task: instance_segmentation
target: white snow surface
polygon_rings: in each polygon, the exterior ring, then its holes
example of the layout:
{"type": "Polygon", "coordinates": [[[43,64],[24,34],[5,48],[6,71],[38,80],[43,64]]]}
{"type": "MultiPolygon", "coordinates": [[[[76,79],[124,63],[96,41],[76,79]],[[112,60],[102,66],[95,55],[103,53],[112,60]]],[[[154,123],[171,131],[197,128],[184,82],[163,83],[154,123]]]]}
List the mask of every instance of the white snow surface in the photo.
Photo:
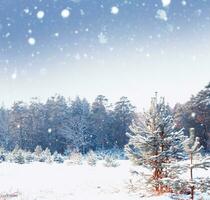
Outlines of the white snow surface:
{"type": "MultiPolygon", "coordinates": [[[[28,164],[23,164],[23,165],[11,163],[0,163],[0,199],[23,200],[85,200],[83,199],[90,200],[133,200],[141,199],[150,200],[170,200],[170,195],[145,197],[138,194],[129,193],[126,184],[130,176],[130,170],[132,167],[129,161],[124,161],[119,161],[119,166],[115,168],[110,167],[110,168],[104,166],[102,161],[98,161],[96,166],[90,166],[85,163],[82,165],[70,165],[66,162],[62,164],[57,164],[55,163],[51,164],[35,162],[28,164]],[[10,196],[14,193],[14,197],[10,196]]],[[[208,172],[202,171],[202,176],[207,176],[208,172]]]]}

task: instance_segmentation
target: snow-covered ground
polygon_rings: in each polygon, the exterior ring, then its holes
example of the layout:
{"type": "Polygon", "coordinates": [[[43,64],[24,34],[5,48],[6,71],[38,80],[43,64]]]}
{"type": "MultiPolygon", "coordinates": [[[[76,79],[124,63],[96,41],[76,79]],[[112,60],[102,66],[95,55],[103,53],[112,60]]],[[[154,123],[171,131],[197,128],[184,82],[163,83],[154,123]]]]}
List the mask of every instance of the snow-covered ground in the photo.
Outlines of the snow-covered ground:
{"type": "MultiPolygon", "coordinates": [[[[119,167],[112,167],[108,168],[103,166],[103,161],[99,161],[96,166],[90,166],[84,163],[83,165],[68,165],[67,163],[59,164],[55,163],[51,164],[34,162],[34,163],[19,165],[21,164],[7,163],[0,163],[0,200],[6,199],[17,200],[89,200],[130,200],[145,199],[154,200],[171,199],[167,196],[145,197],[141,197],[136,194],[129,193],[127,187],[127,183],[130,176],[130,170],[132,167],[129,161],[119,161],[119,167]]],[[[202,171],[202,176],[207,176],[208,172],[202,171]]]]}

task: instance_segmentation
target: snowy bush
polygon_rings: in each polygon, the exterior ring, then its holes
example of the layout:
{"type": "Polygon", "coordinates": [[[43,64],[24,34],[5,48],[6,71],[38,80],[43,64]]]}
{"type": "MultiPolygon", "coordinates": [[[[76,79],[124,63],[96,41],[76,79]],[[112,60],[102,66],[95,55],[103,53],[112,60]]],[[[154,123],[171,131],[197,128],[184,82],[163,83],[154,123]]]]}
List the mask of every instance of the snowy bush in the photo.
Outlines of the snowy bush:
{"type": "Polygon", "coordinates": [[[40,146],[36,146],[36,147],[34,151],[34,160],[36,161],[45,162],[41,160],[43,160],[42,157],[42,147],[40,146]]]}
{"type": "Polygon", "coordinates": [[[82,165],[80,164],[82,164],[82,161],[83,157],[81,153],[77,151],[74,151],[70,154],[68,164],[82,165]]]}
{"type": "Polygon", "coordinates": [[[106,156],[112,156],[116,158],[117,159],[123,160],[127,158],[126,157],[124,151],[124,150],[116,148],[112,148],[112,149],[105,150],[101,150],[95,151],[95,153],[97,157],[98,160],[104,160],[106,156]]]}
{"type": "Polygon", "coordinates": [[[41,162],[52,163],[53,161],[53,159],[50,151],[49,148],[47,148],[42,152],[41,156],[41,160],[40,158],[41,162]]]}
{"type": "Polygon", "coordinates": [[[6,156],[7,154],[4,148],[0,147],[0,162],[2,162],[6,160],[6,156]]]}
{"type": "Polygon", "coordinates": [[[52,157],[53,157],[53,161],[57,162],[58,163],[63,163],[64,161],[64,160],[63,156],[56,151],[55,151],[52,157]]]}
{"type": "Polygon", "coordinates": [[[105,167],[115,167],[119,166],[119,164],[116,159],[115,157],[111,156],[106,156],[104,160],[105,161],[104,164],[105,167]]]}
{"type": "Polygon", "coordinates": [[[34,154],[34,160],[36,161],[43,162],[52,163],[53,161],[53,160],[50,150],[47,148],[43,151],[41,146],[37,146],[35,149],[34,154]]]}
{"type": "Polygon", "coordinates": [[[13,161],[16,163],[20,164],[24,164],[25,163],[24,152],[23,150],[19,149],[16,151],[16,149],[13,153],[13,161]]]}
{"type": "Polygon", "coordinates": [[[97,161],[97,158],[95,153],[91,150],[91,151],[88,152],[87,157],[87,163],[92,166],[95,166],[97,161]]]}
{"type": "Polygon", "coordinates": [[[25,153],[24,151],[25,162],[28,163],[33,162],[34,161],[34,157],[33,153],[29,152],[31,151],[26,151],[25,153]]]}

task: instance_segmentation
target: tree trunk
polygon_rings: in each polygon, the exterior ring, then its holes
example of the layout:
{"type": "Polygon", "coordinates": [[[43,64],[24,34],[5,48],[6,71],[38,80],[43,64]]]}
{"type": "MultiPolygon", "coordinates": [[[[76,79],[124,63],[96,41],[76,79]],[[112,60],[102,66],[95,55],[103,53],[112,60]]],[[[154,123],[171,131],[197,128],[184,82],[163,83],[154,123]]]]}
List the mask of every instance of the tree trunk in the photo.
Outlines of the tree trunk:
{"type": "MultiPolygon", "coordinates": [[[[190,180],[193,181],[193,170],[192,166],[193,162],[193,156],[191,152],[190,157],[190,180]]],[[[191,200],[194,200],[194,191],[195,187],[193,186],[191,186],[191,200]]]]}

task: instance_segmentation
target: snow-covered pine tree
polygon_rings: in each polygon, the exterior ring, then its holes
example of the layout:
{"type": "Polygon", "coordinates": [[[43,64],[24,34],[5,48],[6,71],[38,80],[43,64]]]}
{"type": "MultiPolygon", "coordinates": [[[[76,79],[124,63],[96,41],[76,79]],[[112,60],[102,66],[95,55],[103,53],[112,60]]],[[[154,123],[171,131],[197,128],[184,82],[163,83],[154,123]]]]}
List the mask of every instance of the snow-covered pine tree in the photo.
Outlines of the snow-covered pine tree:
{"type": "Polygon", "coordinates": [[[52,163],[53,161],[51,153],[49,149],[50,148],[46,148],[42,153],[42,160],[43,162],[52,163]]]}
{"type": "Polygon", "coordinates": [[[93,166],[95,166],[97,161],[97,157],[93,150],[90,150],[87,155],[87,161],[88,165],[93,166]]]}
{"type": "Polygon", "coordinates": [[[76,150],[72,151],[69,157],[69,159],[68,164],[73,165],[81,165],[82,163],[83,157],[81,153],[80,154],[79,150],[76,150]]]}
{"type": "Polygon", "coordinates": [[[57,162],[58,163],[63,163],[64,161],[64,159],[62,155],[56,151],[53,153],[53,161],[57,162]]]}
{"type": "Polygon", "coordinates": [[[195,129],[193,128],[191,128],[189,132],[190,132],[190,137],[186,139],[183,143],[184,147],[184,149],[188,155],[190,162],[187,166],[188,166],[190,173],[190,179],[188,183],[189,187],[190,187],[191,199],[193,200],[194,198],[194,193],[196,189],[196,185],[200,190],[203,190],[203,185],[207,190],[206,185],[209,185],[209,179],[202,179],[204,180],[198,179],[194,179],[193,174],[193,169],[198,168],[204,169],[207,170],[210,166],[210,157],[203,157],[199,156],[203,147],[200,145],[199,138],[195,136],[195,129]]]}
{"type": "Polygon", "coordinates": [[[0,163],[6,160],[6,154],[7,156],[6,150],[2,147],[0,147],[0,163]]]}
{"type": "Polygon", "coordinates": [[[24,164],[25,163],[24,152],[22,149],[18,149],[16,150],[17,149],[13,150],[13,161],[16,163],[20,164],[24,164]]]}
{"type": "Polygon", "coordinates": [[[115,167],[119,166],[119,163],[117,161],[116,157],[115,157],[111,155],[106,155],[104,159],[105,163],[104,161],[104,166],[107,167],[115,167]]]}
{"type": "Polygon", "coordinates": [[[41,146],[38,145],[38,147],[37,145],[34,151],[34,157],[35,161],[40,161],[42,153],[42,151],[43,151],[41,146]]]}
{"type": "Polygon", "coordinates": [[[141,165],[151,170],[151,174],[148,175],[144,174],[145,179],[146,177],[147,186],[154,191],[159,193],[171,191],[171,188],[168,180],[166,183],[165,179],[173,181],[176,175],[176,169],[178,170],[178,167],[173,169],[174,173],[171,173],[170,168],[168,165],[173,162],[182,158],[183,154],[182,141],[184,140],[184,136],[182,130],[178,131],[175,131],[174,128],[173,120],[170,114],[170,110],[169,106],[165,104],[164,98],[157,99],[157,95],[151,99],[151,106],[148,112],[145,112],[139,121],[138,124],[136,123],[131,126],[131,133],[128,133],[129,138],[129,143],[125,146],[125,150],[129,159],[133,161],[136,165],[141,165]]]}

